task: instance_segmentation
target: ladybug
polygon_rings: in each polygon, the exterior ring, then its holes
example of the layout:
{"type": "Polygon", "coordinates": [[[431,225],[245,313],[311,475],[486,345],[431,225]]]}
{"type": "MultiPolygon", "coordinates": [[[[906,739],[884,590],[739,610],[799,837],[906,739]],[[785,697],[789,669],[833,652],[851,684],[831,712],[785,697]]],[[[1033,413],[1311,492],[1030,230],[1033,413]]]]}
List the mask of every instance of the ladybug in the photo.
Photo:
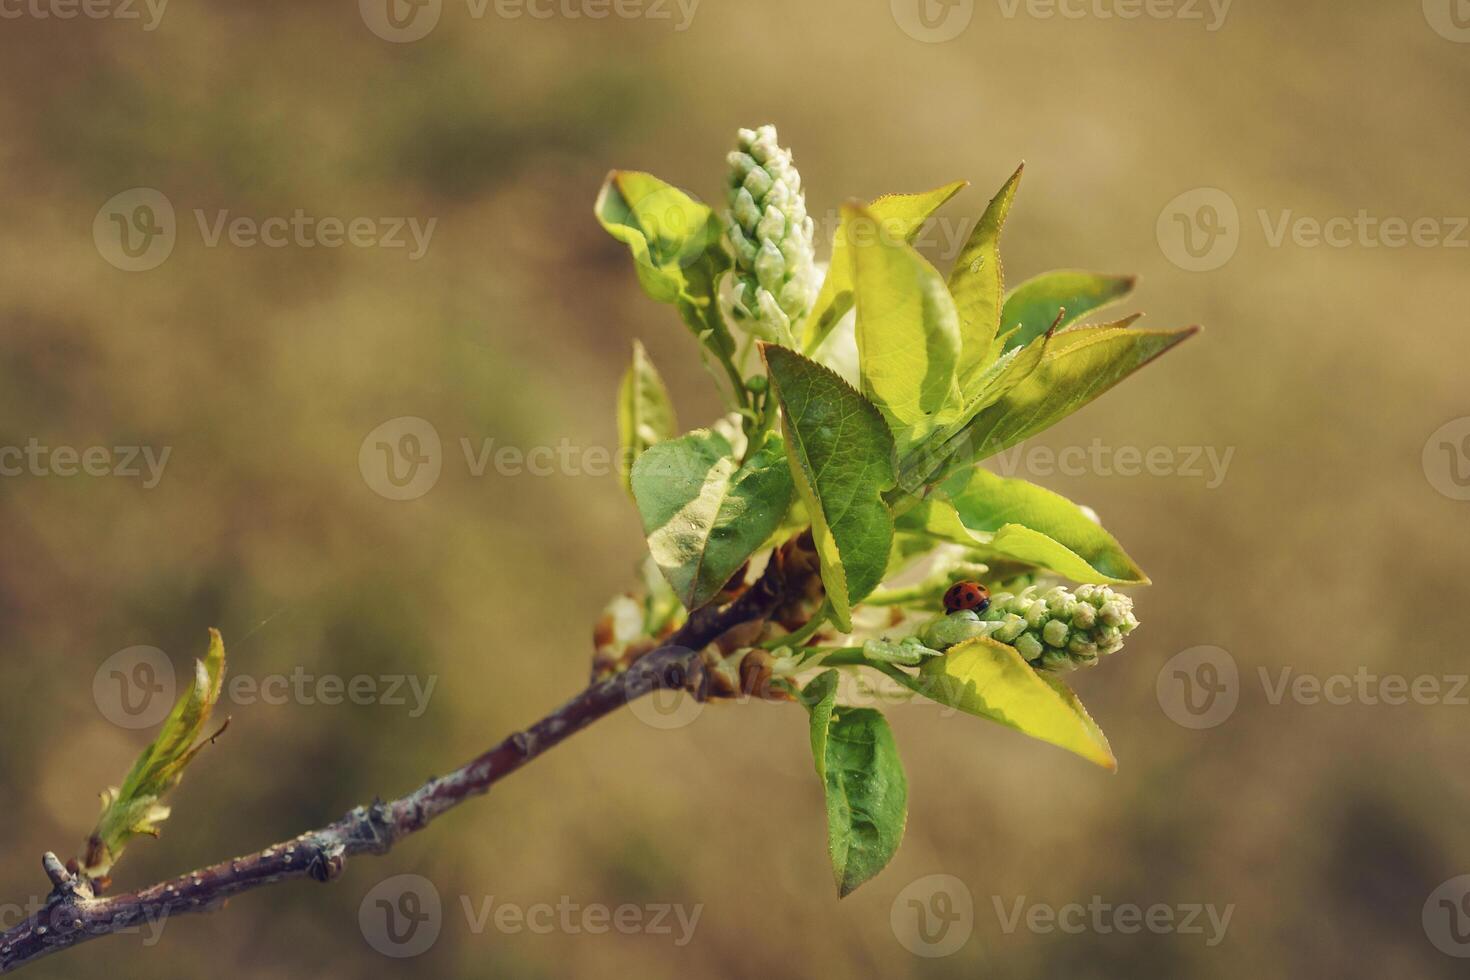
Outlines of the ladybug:
{"type": "Polygon", "coordinates": [[[965,610],[972,610],[979,613],[987,609],[991,601],[988,589],[982,584],[971,581],[963,581],[955,584],[944,594],[943,601],[946,612],[953,613],[965,610]]]}

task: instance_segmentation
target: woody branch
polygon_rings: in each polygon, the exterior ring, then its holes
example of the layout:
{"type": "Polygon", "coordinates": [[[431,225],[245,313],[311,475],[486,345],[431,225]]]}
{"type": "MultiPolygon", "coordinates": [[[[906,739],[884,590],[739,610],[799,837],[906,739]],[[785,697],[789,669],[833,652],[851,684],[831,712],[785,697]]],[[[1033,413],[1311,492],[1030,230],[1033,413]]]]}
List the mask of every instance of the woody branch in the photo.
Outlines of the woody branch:
{"type": "Polygon", "coordinates": [[[702,697],[706,680],[698,652],[730,629],[768,618],[784,598],[787,583],[774,560],[754,585],[726,607],[699,609],[666,643],[635,661],[625,672],[594,683],[553,712],[445,776],[432,778],[403,798],[357,807],[335,822],[264,849],[131,892],[106,897],[96,894],[92,881],[68,870],[53,853],[43,856],[43,868],[54,886],[43,908],[0,936],[0,973],[8,973],[44,957],[95,939],[175,916],[218,909],[231,896],[299,877],[328,883],[341,875],[350,856],[387,853],[399,839],[422,829],[444,812],[489,790],[492,785],[588,725],[628,703],[657,689],[685,689],[702,697]]]}

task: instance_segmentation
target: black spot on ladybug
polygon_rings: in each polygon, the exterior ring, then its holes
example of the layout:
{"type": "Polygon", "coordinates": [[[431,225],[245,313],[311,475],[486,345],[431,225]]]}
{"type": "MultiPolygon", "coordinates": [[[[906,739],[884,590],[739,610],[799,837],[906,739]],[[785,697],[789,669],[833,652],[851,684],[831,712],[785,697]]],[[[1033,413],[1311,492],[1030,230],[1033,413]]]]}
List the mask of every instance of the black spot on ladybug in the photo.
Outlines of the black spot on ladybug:
{"type": "Polygon", "coordinates": [[[985,586],[976,582],[964,581],[955,584],[944,594],[943,603],[947,612],[952,613],[964,610],[971,610],[982,613],[990,604],[990,594],[985,586]]]}

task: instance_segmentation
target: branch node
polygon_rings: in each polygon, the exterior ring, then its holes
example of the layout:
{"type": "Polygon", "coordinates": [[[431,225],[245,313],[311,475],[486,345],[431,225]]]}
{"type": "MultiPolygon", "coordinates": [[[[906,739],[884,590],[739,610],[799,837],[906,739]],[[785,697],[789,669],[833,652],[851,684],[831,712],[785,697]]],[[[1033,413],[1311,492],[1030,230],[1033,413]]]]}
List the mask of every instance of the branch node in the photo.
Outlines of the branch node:
{"type": "Polygon", "coordinates": [[[47,903],[53,905],[69,900],[79,901],[93,898],[92,888],[85,878],[70,871],[53,852],[46,852],[42,859],[43,869],[54,886],[47,903]]]}
{"type": "Polygon", "coordinates": [[[42,865],[48,877],[58,891],[70,891],[75,885],[75,878],[65,867],[55,853],[47,851],[42,858],[42,865]]]}
{"type": "Polygon", "coordinates": [[[320,883],[328,883],[341,876],[346,864],[345,846],[339,839],[328,843],[315,842],[312,856],[308,864],[308,875],[314,880],[320,883]]]}

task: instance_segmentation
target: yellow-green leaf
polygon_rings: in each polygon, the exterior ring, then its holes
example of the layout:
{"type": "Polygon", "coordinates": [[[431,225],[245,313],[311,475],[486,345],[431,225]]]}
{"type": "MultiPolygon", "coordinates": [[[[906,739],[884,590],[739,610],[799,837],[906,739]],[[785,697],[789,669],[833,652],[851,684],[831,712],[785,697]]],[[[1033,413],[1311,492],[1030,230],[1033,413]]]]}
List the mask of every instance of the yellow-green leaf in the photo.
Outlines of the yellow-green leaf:
{"type": "Polygon", "coordinates": [[[651,556],[683,604],[691,611],[707,604],[780,525],[792,497],[792,478],[779,435],[769,431],[742,463],[727,438],[713,430],[697,430],[649,448],[632,468],[631,488],[643,521],[651,556]]]}
{"type": "Polygon", "coordinates": [[[1000,723],[1026,735],[1059,746],[1111,771],[1118,766],[1105,737],[1072,693],[1058,679],[1042,677],[1014,648],[987,637],[978,637],[951,648],[944,656],[929,659],[907,683],[917,692],[947,706],[1000,723]]]}
{"type": "Polygon", "coordinates": [[[103,810],[80,863],[83,872],[93,879],[107,875],[131,839],[139,835],[158,836],[158,825],[169,816],[170,811],[160,800],[180,782],[184,769],[206,743],[203,732],[220,697],[226,669],[225,649],[219,631],[210,629],[210,645],[204,660],[195,660],[195,676],[189,689],[178,699],[155,740],[141,753],[120,787],[107,789],[103,795],[103,810]]]}
{"type": "Polygon", "coordinates": [[[1062,330],[1091,313],[1111,305],[1130,293],[1136,281],[1132,276],[1110,275],[1074,270],[1057,270],[1034,277],[1022,283],[1007,295],[1001,317],[1002,328],[1016,331],[1003,346],[1004,351],[1024,345],[1054,326],[1062,330]]]}
{"type": "Polygon", "coordinates": [[[964,347],[958,366],[959,381],[965,386],[990,363],[993,342],[1000,328],[1004,279],[999,247],[1001,233],[1024,168],[1022,164],[991,201],[956,261],[949,280],[949,286],[958,312],[964,347]]]}
{"type": "Polygon", "coordinates": [[[634,340],[632,363],[622,379],[619,390],[617,420],[620,444],[620,474],[626,490],[632,492],[630,476],[633,463],[650,446],[674,437],[677,427],[673,407],[664,383],[649,358],[641,342],[634,340]]]}
{"type": "Polygon", "coordinates": [[[606,232],[629,248],[640,284],[652,299],[675,306],[705,352],[717,359],[733,386],[744,384],[733,362],[735,343],[718,305],[719,280],[732,263],[721,242],[721,225],[713,210],[651,174],[633,171],[612,171],[598,194],[594,212],[606,232]]]}
{"type": "MultiPolygon", "coordinates": [[[[1048,352],[1036,369],[1008,394],[979,414],[965,431],[976,454],[969,458],[980,461],[1041,431],[1097,398],[1124,378],[1198,332],[1196,327],[1167,331],[1152,331],[1115,327],[1087,331],[1089,337],[1048,352]]],[[[1070,340],[1065,332],[1056,336],[1070,340]]]]}
{"type": "MultiPolygon", "coordinates": [[[[878,233],[862,236],[848,249],[852,259],[857,312],[856,331],[863,394],[879,408],[893,433],[896,449],[901,455],[958,416],[963,401],[955,370],[961,351],[961,336],[955,306],[938,271],[911,246],[878,233]]],[[[844,221],[851,225],[863,220],[877,222],[871,215],[852,206],[844,208],[844,221]]]]}
{"type": "MultiPolygon", "coordinates": [[[[854,304],[850,259],[847,254],[849,231],[844,217],[835,233],[828,272],[813,308],[808,317],[802,345],[802,350],[811,355],[854,304]]],[[[882,230],[891,238],[911,243],[934,212],[967,185],[967,181],[958,181],[924,193],[885,195],[870,202],[866,208],[882,230]]]]}
{"type": "Polygon", "coordinates": [[[978,549],[983,560],[991,556],[1007,557],[1054,572],[1075,582],[1101,584],[1148,584],[1148,578],[1113,536],[1076,505],[1055,493],[1021,479],[1004,478],[975,466],[957,474],[940,486],[933,497],[904,516],[901,522],[920,521],[930,534],[978,549]]]}

